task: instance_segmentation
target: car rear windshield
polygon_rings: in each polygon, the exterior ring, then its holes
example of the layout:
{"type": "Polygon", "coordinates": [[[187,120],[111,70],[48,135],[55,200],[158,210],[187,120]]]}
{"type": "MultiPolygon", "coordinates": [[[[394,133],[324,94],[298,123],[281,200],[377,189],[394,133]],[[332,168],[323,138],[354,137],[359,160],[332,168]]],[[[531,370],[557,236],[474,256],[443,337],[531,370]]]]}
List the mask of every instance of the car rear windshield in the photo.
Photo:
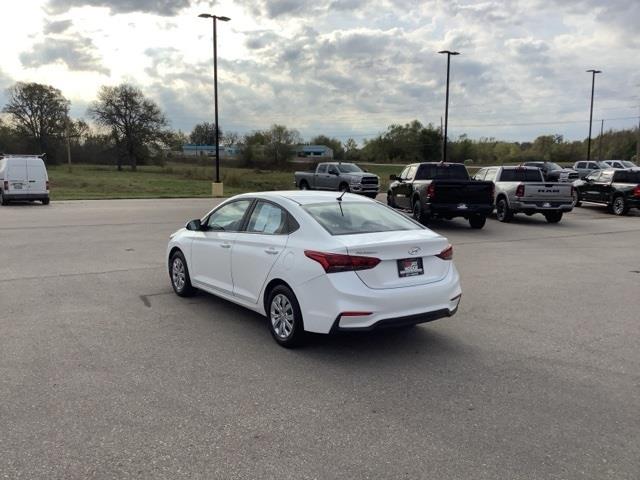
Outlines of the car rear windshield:
{"type": "Polygon", "coordinates": [[[623,183],[640,184],[640,171],[617,171],[614,175],[614,182],[623,183]]]}
{"type": "Polygon", "coordinates": [[[515,181],[530,182],[541,182],[542,178],[540,170],[536,169],[504,169],[501,174],[500,181],[509,182],[515,181]]]}
{"type": "Polygon", "coordinates": [[[316,221],[332,235],[344,235],[390,231],[417,230],[423,228],[403,215],[394,211],[383,205],[373,202],[335,202],[304,205],[304,210],[316,221]]]}
{"type": "Polygon", "coordinates": [[[420,165],[416,174],[415,180],[446,179],[469,180],[469,176],[465,166],[461,164],[424,164],[420,165]]]}

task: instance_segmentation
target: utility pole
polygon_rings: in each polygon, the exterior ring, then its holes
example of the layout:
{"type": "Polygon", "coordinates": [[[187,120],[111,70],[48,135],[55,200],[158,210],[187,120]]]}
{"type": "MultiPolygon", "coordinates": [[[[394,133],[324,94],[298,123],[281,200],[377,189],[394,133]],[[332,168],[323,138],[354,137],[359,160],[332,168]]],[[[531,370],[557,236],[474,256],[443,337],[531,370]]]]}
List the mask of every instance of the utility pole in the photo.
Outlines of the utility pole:
{"type": "Polygon", "coordinates": [[[70,127],[70,123],[68,118],[67,117],[66,124],[66,140],[67,156],[68,170],[71,171],[71,159],[70,140],[70,134],[71,136],[70,127]]]}
{"type": "Polygon", "coordinates": [[[637,136],[636,151],[636,156],[635,158],[636,164],[640,164],[640,107],[639,107],[638,128],[637,136]]]}
{"type": "Polygon", "coordinates": [[[603,131],[604,119],[602,119],[601,122],[601,126],[599,142],[599,160],[602,161],[602,149],[603,131]]]}
{"type": "Polygon", "coordinates": [[[586,70],[588,73],[592,73],[592,83],[591,96],[590,111],[589,130],[588,143],[587,156],[587,160],[590,160],[591,150],[591,143],[592,121],[593,113],[594,93],[595,79],[595,75],[603,72],[595,69],[586,70]]]}
{"type": "Polygon", "coordinates": [[[446,88],[445,113],[444,128],[443,151],[443,162],[447,162],[447,144],[448,122],[449,95],[449,89],[450,67],[450,59],[453,54],[455,56],[461,53],[454,51],[445,50],[437,52],[440,54],[447,54],[447,65],[446,88]]]}
{"type": "Polygon", "coordinates": [[[444,163],[444,155],[443,128],[443,119],[441,115],[440,120],[440,124],[441,144],[441,159],[444,163]]]}

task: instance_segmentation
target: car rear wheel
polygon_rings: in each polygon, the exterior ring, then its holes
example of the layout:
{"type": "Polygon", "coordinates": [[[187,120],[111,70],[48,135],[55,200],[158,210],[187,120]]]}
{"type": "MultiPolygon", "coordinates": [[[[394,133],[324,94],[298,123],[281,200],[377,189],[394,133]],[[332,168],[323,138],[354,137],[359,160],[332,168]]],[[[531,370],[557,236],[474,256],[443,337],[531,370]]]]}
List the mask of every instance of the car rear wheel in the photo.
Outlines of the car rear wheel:
{"type": "Polygon", "coordinates": [[[580,196],[579,191],[575,190],[573,196],[573,206],[576,207],[580,207],[582,203],[581,200],[580,196]]]}
{"type": "Polygon", "coordinates": [[[305,334],[301,310],[297,299],[291,289],[284,285],[278,285],[270,292],[269,299],[267,303],[267,314],[269,321],[269,329],[275,341],[280,345],[287,348],[291,348],[300,345],[304,339],[305,334]]]}
{"type": "Polygon", "coordinates": [[[392,192],[388,192],[387,195],[387,205],[391,207],[392,208],[396,208],[396,204],[392,194],[390,193],[392,192]]]}
{"type": "Polygon", "coordinates": [[[422,224],[426,224],[428,221],[428,217],[424,212],[420,199],[415,199],[412,212],[414,220],[418,221],[422,224]]]}
{"type": "Polygon", "coordinates": [[[612,212],[616,215],[626,215],[629,210],[627,203],[624,197],[619,195],[614,198],[613,203],[611,207],[612,212]]]}
{"type": "Polygon", "coordinates": [[[194,287],[192,286],[186,261],[183,254],[179,251],[176,251],[171,257],[169,263],[169,272],[172,286],[175,292],[178,296],[185,297],[192,296],[196,291],[194,287]]]}
{"type": "Polygon", "coordinates": [[[0,192],[0,205],[8,205],[9,203],[9,202],[4,196],[2,192],[0,192]]]}
{"type": "Polygon", "coordinates": [[[302,181],[301,183],[300,181],[299,188],[301,190],[309,190],[309,186],[307,182],[306,181],[302,181]]]}
{"type": "Polygon", "coordinates": [[[557,223],[562,219],[563,213],[564,212],[559,211],[555,211],[553,212],[546,212],[544,215],[548,223],[557,223]]]}
{"type": "Polygon", "coordinates": [[[48,205],[50,204],[50,200],[49,198],[46,198],[42,199],[42,204],[44,205],[48,205]]]}
{"type": "Polygon", "coordinates": [[[476,229],[482,229],[484,226],[486,222],[486,217],[482,215],[474,215],[468,218],[471,228],[476,229]]]}
{"type": "Polygon", "coordinates": [[[510,222],[513,217],[513,213],[508,206],[507,201],[503,198],[497,202],[496,207],[496,215],[497,219],[501,222],[510,222]]]}

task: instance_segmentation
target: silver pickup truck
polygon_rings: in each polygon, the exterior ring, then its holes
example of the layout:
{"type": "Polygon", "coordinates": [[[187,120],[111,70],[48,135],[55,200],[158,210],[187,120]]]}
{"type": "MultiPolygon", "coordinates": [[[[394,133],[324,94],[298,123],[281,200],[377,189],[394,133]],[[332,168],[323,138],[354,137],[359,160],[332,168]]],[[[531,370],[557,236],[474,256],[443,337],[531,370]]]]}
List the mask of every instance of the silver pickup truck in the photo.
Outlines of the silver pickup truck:
{"type": "Polygon", "coordinates": [[[541,170],[535,167],[513,166],[481,168],[473,177],[477,180],[493,181],[495,186],[495,202],[497,219],[502,222],[509,222],[515,213],[524,213],[530,215],[537,213],[542,213],[550,224],[560,222],[564,212],[572,211],[574,202],[574,186],[569,183],[545,182],[541,170]]]}
{"type": "Polygon", "coordinates": [[[302,190],[321,190],[344,191],[362,194],[370,197],[375,198],[379,190],[379,176],[366,172],[357,165],[352,163],[332,162],[324,162],[317,165],[315,171],[301,172],[294,172],[294,178],[295,186],[302,190]]]}

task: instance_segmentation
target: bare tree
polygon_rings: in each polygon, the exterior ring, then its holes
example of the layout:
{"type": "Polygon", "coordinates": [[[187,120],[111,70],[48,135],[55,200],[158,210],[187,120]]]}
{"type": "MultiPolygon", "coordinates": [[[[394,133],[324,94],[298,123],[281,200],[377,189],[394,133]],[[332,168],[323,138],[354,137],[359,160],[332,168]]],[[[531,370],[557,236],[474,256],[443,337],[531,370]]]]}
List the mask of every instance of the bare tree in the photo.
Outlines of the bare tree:
{"type": "Polygon", "coordinates": [[[109,128],[119,150],[118,161],[118,170],[122,170],[122,158],[124,157],[131,166],[132,170],[136,170],[138,161],[148,155],[148,149],[150,145],[163,140],[165,134],[164,129],[168,123],[166,118],[156,103],[149,99],[145,98],[140,89],[128,84],[123,84],[114,87],[102,86],[98,94],[98,100],[92,104],[88,110],[88,114],[100,125],[109,128]]]}
{"type": "Polygon", "coordinates": [[[236,132],[228,132],[223,135],[222,136],[222,143],[225,147],[229,147],[233,145],[235,145],[239,142],[240,138],[239,134],[236,132]]]}
{"type": "MultiPolygon", "coordinates": [[[[189,136],[191,143],[198,145],[215,145],[215,123],[203,122],[196,125],[195,126],[189,136]]],[[[219,131],[219,136],[222,137],[222,130],[219,131]]]]}
{"type": "Polygon", "coordinates": [[[35,83],[27,83],[19,82],[12,87],[8,89],[9,100],[3,111],[11,116],[19,134],[30,138],[40,150],[41,153],[52,154],[52,139],[60,139],[64,137],[67,124],[70,102],[62,95],[61,91],[51,86],[35,83]]]}

